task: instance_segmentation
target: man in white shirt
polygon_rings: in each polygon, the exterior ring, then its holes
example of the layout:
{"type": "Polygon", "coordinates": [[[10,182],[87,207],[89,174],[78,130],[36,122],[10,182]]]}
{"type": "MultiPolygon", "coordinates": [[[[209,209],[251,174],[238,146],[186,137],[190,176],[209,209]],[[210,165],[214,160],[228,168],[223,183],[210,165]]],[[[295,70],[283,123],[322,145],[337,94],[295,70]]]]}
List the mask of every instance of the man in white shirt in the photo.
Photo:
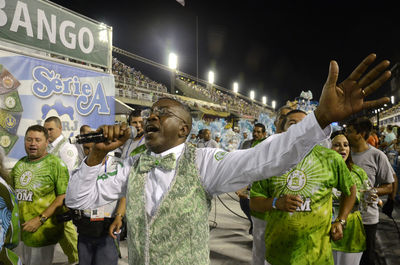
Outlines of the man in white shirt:
{"type": "MultiPolygon", "coordinates": [[[[73,169],[78,165],[78,151],[75,145],[69,143],[68,139],[62,134],[62,127],[61,120],[55,116],[51,116],[44,121],[44,126],[48,131],[48,136],[49,143],[47,149],[48,153],[58,156],[66,165],[70,174],[73,169]]],[[[77,240],[77,235],[75,227],[71,221],[67,221],[64,226],[64,235],[59,243],[64,252],[67,256],[70,264],[76,263],[78,261],[77,240]]]]}
{"type": "Polygon", "coordinates": [[[331,62],[327,81],[324,86],[318,108],[301,122],[292,126],[287,132],[272,136],[253,148],[244,150],[238,150],[228,153],[220,149],[204,148],[195,148],[184,144],[191,129],[191,113],[180,103],[172,99],[161,99],[154,104],[145,122],[145,130],[146,146],[150,152],[125,159],[122,165],[102,183],[96,182],[97,177],[104,174],[101,170],[101,162],[109,151],[119,147],[129,138],[130,133],[126,125],[102,126],[104,136],[110,140],[104,143],[97,143],[85,162],[72,176],[68,186],[66,202],[69,207],[82,209],[100,206],[125,195],[127,196],[127,212],[129,240],[129,264],[178,264],[209,264],[208,229],[208,210],[212,196],[236,190],[258,180],[281,174],[298,164],[315,145],[329,137],[331,130],[329,124],[334,121],[341,120],[360,110],[388,102],[388,97],[374,101],[364,102],[364,98],[375,90],[390,77],[390,71],[383,72],[389,65],[389,61],[384,61],[363,77],[364,72],[375,59],[375,55],[371,54],[361,63],[345,81],[337,86],[338,66],[335,60],[331,62]],[[185,182],[185,177],[189,178],[190,182],[185,182]]]}
{"type": "Polygon", "coordinates": [[[62,126],[61,121],[57,116],[52,116],[47,118],[44,123],[44,127],[48,130],[49,138],[48,152],[57,156],[61,158],[61,159],[67,166],[70,172],[77,166],[78,160],[78,153],[77,149],[74,145],[69,143],[68,139],[62,134],[62,126]]]}

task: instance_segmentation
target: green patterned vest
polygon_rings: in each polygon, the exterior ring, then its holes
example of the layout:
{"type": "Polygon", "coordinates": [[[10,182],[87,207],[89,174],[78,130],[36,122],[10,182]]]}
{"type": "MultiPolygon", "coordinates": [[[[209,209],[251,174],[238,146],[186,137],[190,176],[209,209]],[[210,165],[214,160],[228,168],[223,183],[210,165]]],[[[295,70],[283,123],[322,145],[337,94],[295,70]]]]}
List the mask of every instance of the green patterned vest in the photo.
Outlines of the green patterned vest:
{"type": "Polygon", "coordinates": [[[153,216],[148,215],[145,208],[145,185],[148,173],[138,173],[136,165],[132,168],[129,178],[127,194],[127,209],[129,257],[129,264],[134,265],[154,264],[161,265],[209,265],[209,230],[208,217],[212,198],[206,193],[202,185],[198,171],[195,165],[195,147],[185,144],[184,152],[177,161],[177,169],[169,189],[163,197],[153,216]]]}

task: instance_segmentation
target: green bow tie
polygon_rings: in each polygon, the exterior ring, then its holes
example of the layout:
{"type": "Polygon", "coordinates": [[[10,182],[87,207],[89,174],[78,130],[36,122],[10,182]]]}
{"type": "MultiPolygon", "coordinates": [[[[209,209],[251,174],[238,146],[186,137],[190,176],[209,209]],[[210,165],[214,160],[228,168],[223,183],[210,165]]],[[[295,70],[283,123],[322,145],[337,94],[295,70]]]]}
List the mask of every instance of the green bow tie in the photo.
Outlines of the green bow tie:
{"type": "Polygon", "coordinates": [[[163,157],[155,157],[150,155],[146,153],[143,153],[140,157],[138,164],[138,169],[140,173],[148,172],[153,168],[157,167],[161,168],[165,170],[171,170],[175,169],[176,163],[175,153],[171,153],[163,157]]]}

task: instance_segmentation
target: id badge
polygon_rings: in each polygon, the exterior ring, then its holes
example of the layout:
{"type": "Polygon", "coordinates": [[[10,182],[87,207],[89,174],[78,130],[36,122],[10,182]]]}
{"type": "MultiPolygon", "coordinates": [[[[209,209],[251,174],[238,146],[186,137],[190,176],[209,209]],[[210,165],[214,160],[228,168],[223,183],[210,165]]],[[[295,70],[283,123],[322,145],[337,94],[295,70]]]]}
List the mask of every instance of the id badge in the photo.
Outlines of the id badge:
{"type": "Polygon", "coordinates": [[[105,206],[94,209],[91,209],[91,214],[90,221],[103,221],[104,219],[104,207],[105,206]]]}

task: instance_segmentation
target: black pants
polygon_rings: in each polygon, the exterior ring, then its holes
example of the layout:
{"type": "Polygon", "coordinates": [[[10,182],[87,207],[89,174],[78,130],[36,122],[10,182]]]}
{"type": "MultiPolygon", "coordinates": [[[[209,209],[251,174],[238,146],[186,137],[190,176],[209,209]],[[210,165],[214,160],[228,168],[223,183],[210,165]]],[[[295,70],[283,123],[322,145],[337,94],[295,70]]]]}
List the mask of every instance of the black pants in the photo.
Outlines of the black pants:
{"type": "Polygon", "coordinates": [[[369,225],[365,225],[364,223],[364,227],[366,234],[366,249],[363,253],[360,263],[360,265],[374,265],[375,263],[375,254],[376,246],[375,241],[376,243],[376,238],[377,224],[369,225]]]}
{"type": "Polygon", "coordinates": [[[239,197],[240,206],[242,210],[245,214],[249,220],[251,224],[251,231],[253,226],[250,213],[249,199],[239,197]]]}

